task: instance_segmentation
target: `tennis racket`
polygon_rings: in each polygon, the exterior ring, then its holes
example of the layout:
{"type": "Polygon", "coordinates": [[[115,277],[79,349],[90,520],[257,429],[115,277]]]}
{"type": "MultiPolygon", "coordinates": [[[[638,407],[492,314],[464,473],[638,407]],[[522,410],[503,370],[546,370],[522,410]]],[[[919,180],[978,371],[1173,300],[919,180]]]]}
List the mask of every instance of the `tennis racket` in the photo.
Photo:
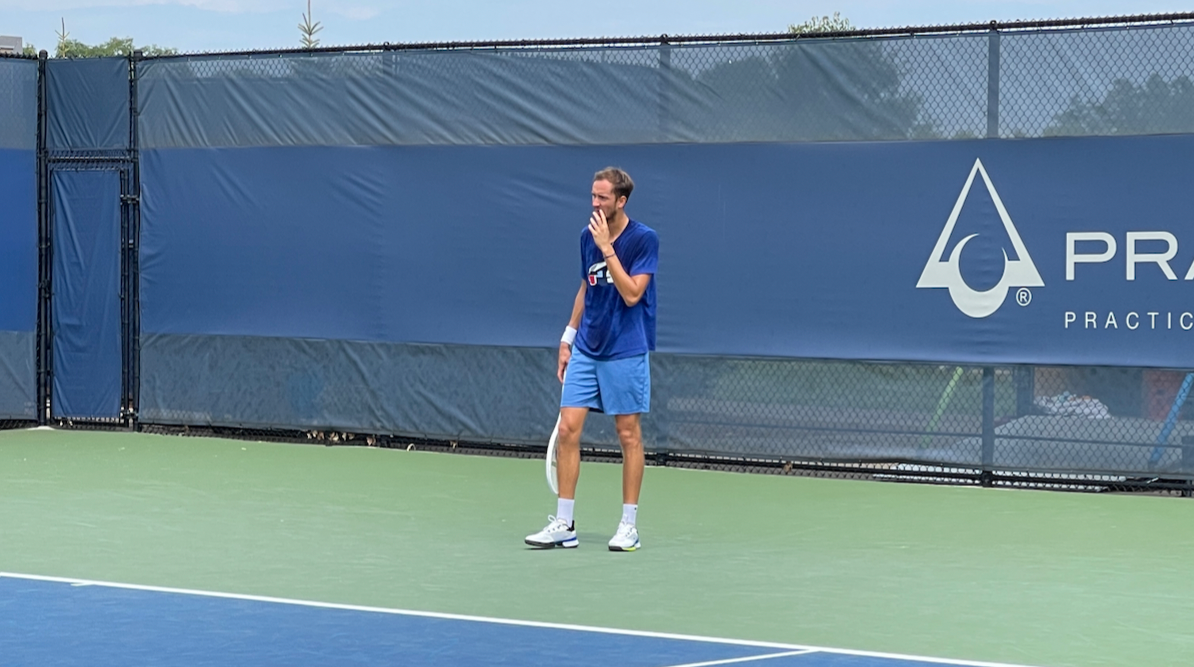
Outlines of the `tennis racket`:
{"type": "Polygon", "coordinates": [[[548,485],[552,493],[558,496],[559,491],[558,486],[558,476],[556,450],[560,421],[558,416],[557,421],[549,440],[546,457],[546,477],[548,485]]]}
{"type": "MultiPolygon", "coordinates": [[[[546,455],[545,466],[545,470],[547,482],[550,489],[553,494],[558,496],[559,491],[558,484],[558,469],[556,449],[562,413],[558,418],[549,440],[546,455]]],[[[565,368],[564,377],[566,381],[566,369],[565,368]]]]}

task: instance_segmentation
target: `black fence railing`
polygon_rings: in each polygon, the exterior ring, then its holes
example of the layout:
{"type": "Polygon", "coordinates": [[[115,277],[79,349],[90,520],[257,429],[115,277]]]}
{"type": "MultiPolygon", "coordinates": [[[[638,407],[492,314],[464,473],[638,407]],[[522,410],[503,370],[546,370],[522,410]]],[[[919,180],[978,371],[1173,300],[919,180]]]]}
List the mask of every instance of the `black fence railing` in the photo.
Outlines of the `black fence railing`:
{"type": "Polygon", "coordinates": [[[883,28],[862,28],[839,31],[808,32],[796,34],[789,32],[692,35],[662,35],[623,37],[559,38],[426,42],[386,42],[374,44],[322,46],[307,48],[201,51],[153,56],[158,59],[174,59],[201,56],[247,56],[316,53],[495,49],[494,50],[555,47],[605,47],[786,42],[797,40],[941,35],[950,35],[996,31],[1002,32],[1125,26],[1170,25],[1194,20],[1194,12],[1167,13],[1060,19],[1029,20],[883,28]]]}

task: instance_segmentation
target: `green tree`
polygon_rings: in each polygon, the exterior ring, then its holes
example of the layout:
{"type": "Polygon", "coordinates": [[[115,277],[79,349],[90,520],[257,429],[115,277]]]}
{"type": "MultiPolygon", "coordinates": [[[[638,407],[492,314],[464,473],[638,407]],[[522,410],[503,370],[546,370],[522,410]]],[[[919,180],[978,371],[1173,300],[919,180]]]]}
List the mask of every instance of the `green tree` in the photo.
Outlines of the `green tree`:
{"type": "Polygon", "coordinates": [[[810,34],[844,32],[853,29],[848,18],[841,17],[840,12],[835,12],[832,16],[813,17],[803,23],[789,25],[788,32],[794,35],[806,35],[810,34]]]}
{"type": "Polygon", "coordinates": [[[322,29],[320,22],[312,22],[311,1],[307,0],[307,12],[302,15],[303,22],[298,25],[301,34],[300,39],[300,43],[303,48],[310,49],[317,47],[321,41],[314,36],[322,29]]]}
{"type": "Polygon", "coordinates": [[[140,50],[145,56],[169,55],[178,53],[177,49],[161,47],[153,44],[135,48],[133,39],[113,37],[106,42],[96,45],[89,45],[74,39],[60,40],[55,56],[59,58],[105,57],[115,56],[124,57],[130,55],[136,50],[140,50]]]}
{"type": "Polygon", "coordinates": [[[178,53],[176,49],[163,47],[153,44],[135,47],[133,38],[129,37],[124,38],[114,37],[101,44],[95,45],[88,45],[78,40],[72,39],[67,31],[63,20],[61,30],[57,32],[58,42],[54,57],[61,58],[108,57],[112,56],[125,57],[130,55],[136,50],[141,50],[143,54],[147,56],[170,55],[178,53]]]}
{"type": "Polygon", "coordinates": [[[1047,136],[1103,135],[1181,133],[1194,133],[1194,83],[1185,75],[1168,80],[1153,72],[1144,82],[1137,84],[1122,78],[1113,82],[1101,100],[1083,100],[1074,95],[1066,109],[1056,115],[1042,133],[1047,136]]]}

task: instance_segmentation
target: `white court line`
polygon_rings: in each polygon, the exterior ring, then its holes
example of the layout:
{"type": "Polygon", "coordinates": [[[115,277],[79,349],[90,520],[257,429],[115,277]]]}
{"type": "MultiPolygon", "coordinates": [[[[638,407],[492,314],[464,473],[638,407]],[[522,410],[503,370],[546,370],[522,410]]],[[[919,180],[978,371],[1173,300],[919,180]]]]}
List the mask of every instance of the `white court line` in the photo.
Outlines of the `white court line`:
{"type": "Polygon", "coordinates": [[[813,650],[800,650],[788,652],[719,660],[671,666],[672,667],[709,667],[721,665],[750,662],[775,658],[803,655],[820,652],[813,650]]]}
{"type": "Polygon", "coordinates": [[[0,578],[4,578],[106,587],[110,588],[292,605],[316,608],[366,612],[525,627],[651,638],[741,646],[769,648],[801,652],[818,652],[896,660],[915,661],[962,667],[1035,667],[1028,665],[959,660],[791,644],[621,629],[465,615],[446,613],[364,606],[220,592],[109,582],[71,578],[0,572],[0,578]]]}

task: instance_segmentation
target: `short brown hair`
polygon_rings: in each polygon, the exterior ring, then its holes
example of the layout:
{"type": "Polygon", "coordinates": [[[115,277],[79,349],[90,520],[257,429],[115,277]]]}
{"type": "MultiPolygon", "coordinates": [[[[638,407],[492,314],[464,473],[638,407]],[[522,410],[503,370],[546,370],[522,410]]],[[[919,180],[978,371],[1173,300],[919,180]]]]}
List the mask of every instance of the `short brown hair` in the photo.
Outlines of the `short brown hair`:
{"type": "Polygon", "coordinates": [[[604,180],[612,184],[615,198],[625,197],[629,198],[634,188],[634,182],[628,173],[617,167],[608,167],[597,172],[593,177],[593,181],[604,180]]]}

